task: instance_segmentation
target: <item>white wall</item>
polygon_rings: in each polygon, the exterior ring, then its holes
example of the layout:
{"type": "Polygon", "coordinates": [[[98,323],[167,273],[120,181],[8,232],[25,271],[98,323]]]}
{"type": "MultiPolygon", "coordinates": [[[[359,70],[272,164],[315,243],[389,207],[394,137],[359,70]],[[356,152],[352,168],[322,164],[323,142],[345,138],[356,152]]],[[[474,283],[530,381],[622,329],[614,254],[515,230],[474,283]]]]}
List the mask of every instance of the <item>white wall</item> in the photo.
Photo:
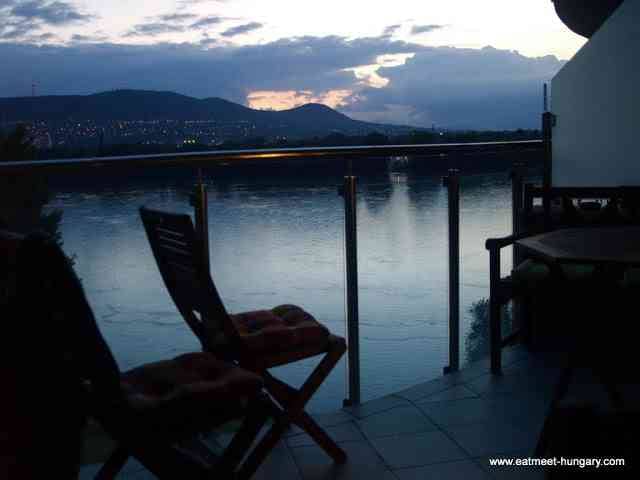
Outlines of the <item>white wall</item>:
{"type": "Polygon", "coordinates": [[[561,70],[553,79],[551,92],[552,98],[551,110],[558,117],[553,131],[553,155],[552,182],[554,186],[599,186],[640,185],[640,45],[640,0],[626,0],[572,59],[561,70]]]}

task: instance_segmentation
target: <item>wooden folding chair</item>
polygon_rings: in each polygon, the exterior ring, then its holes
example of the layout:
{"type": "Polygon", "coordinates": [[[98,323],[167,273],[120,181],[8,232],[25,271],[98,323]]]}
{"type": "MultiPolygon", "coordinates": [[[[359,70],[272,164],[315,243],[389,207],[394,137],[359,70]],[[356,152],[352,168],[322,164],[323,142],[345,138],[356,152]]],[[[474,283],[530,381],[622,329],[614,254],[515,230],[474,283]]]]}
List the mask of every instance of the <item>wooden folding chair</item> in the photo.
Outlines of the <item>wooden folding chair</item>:
{"type": "Polygon", "coordinates": [[[232,315],[227,312],[202,257],[202,246],[197,238],[191,218],[187,215],[175,214],[141,208],[140,213],[151,247],[162,277],[171,297],[185,320],[199,339],[205,351],[210,351],[261,375],[267,391],[284,409],[257,449],[271,450],[291,423],[301,427],[337,463],[346,462],[346,454],[312,418],[304,409],[307,403],[346,351],[346,340],[330,333],[328,329],[299,307],[291,305],[282,305],[271,309],[232,315]],[[270,374],[268,369],[323,354],[321,361],[298,390],[270,374]]]}
{"type": "Polygon", "coordinates": [[[113,479],[132,455],[159,478],[250,478],[267,454],[257,450],[248,455],[246,464],[240,465],[270,415],[280,411],[262,391],[263,381],[260,376],[218,359],[210,353],[188,353],[172,359],[148,364],[121,373],[97,325],[80,283],[68,260],[56,244],[42,237],[22,237],[0,233],[0,265],[11,265],[14,274],[2,279],[4,313],[20,314],[16,328],[9,332],[17,349],[12,368],[3,367],[20,377],[19,372],[29,377],[28,382],[17,380],[9,393],[18,418],[38,418],[46,425],[56,425],[57,431],[45,431],[51,442],[36,437],[43,428],[33,421],[25,434],[24,422],[9,430],[14,436],[8,439],[19,444],[5,472],[14,473],[13,478],[71,478],[77,475],[81,429],[87,416],[93,416],[117,443],[116,449],[98,473],[96,479],[113,479]],[[208,450],[198,436],[232,420],[243,420],[230,445],[221,454],[208,450]],[[56,465],[38,463],[42,454],[56,465]],[[24,360],[25,347],[30,347],[29,356],[24,360]]]}

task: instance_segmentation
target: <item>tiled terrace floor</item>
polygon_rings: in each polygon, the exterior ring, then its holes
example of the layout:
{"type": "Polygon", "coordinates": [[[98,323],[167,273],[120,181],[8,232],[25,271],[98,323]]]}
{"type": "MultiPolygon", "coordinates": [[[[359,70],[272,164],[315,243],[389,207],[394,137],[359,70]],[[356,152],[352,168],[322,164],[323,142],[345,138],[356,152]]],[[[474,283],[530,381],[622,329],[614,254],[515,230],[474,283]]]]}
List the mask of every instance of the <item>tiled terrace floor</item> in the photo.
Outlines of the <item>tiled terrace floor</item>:
{"type": "MultiPolygon", "coordinates": [[[[563,364],[561,356],[549,354],[532,355],[520,348],[512,348],[503,353],[505,364],[503,377],[495,377],[490,374],[487,361],[478,362],[458,372],[364,404],[356,408],[343,409],[331,414],[315,416],[347,453],[349,458],[347,464],[338,467],[304,434],[294,427],[255,476],[259,479],[282,479],[313,480],[317,479],[408,480],[428,478],[473,480],[478,479],[543,478],[543,472],[529,467],[490,467],[487,460],[493,456],[529,456],[533,450],[550,400],[551,392],[563,364]]],[[[139,479],[154,478],[141,466],[131,461],[125,468],[122,478],[139,479]]],[[[92,465],[83,468],[81,478],[91,478],[98,466],[92,465]]],[[[588,394],[596,395],[600,401],[604,395],[596,388],[590,388],[588,394]]],[[[578,394],[584,399],[585,391],[578,394]]]]}

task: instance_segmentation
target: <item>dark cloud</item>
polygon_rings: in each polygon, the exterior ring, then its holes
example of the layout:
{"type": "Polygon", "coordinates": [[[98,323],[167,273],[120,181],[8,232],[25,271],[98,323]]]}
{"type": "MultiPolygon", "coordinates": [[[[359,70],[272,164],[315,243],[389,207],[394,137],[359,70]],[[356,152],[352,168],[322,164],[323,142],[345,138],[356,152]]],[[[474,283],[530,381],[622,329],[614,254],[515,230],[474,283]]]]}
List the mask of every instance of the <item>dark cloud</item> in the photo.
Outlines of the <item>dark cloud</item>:
{"type": "Polygon", "coordinates": [[[174,13],[170,14],[161,15],[158,17],[160,21],[167,22],[185,22],[193,20],[199,17],[198,15],[189,13],[174,13]]]}
{"type": "Polygon", "coordinates": [[[242,34],[262,28],[264,25],[258,22],[251,22],[249,23],[232,27],[224,31],[221,35],[227,37],[231,37],[242,34]]]}
{"type": "Polygon", "coordinates": [[[320,90],[352,88],[356,82],[353,72],[344,70],[353,66],[373,63],[378,56],[388,53],[409,53],[421,46],[380,38],[363,38],[349,41],[341,36],[280,39],[266,44],[243,46],[218,45],[206,50],[199,44],[174,44],[136,45],[110,44],[76,44],[65,46],[42,46],[0,43],[0,63],[12,66],[0,76],[0,92],[10,97],[21,91],[22,79],[25,71],[37,71],[48,83],[41,88],[56,94],[89,93],[116,88],[143,88],[174,91],[199,97],[219,96],[243,103],[249,91],[258,90],[320,90]]]}
{"type": "Polygon", "coordinates": [[[494,129],[522,127],[527,128],[538,127],[542,101],[542,83],[550,80],[564,63],[553,56],[533,58],[521,55],[517,52],[486,47],[482,49],[461,49],[449,47],[429,47],[418,52],[402,66],[380,69],[379,74],[391,80],[387,87],[379,89],[368,88],[360,92],[359,97],[349,108],[353,115],[364,118],[401,118],[407,123],[425,126],[437,125],[452,128],[479,128],[494,129]]]}
{"type": "Polygon", "coordinates": [[[136,25],[125,35],[129,37],[136,36],[155,36],[168,33],[184,32],[187,28],[185,24],[190,21],[190,28],[200,29],[221,23],[224,19],[217,16],[208,16],[199,18],[199,15],[191,13],[181,13],[177,12],[149,18],[149,22],[136,25]]]}
{"type": "Polygon", "coordinates": [[[71,41],[76,42],[103,42],[107,40],[107,37],[103,35],[91,35],[73,34],[71,37],[71,41]]]}
{"type": "Polygon", "coordinates": [[[0,39],[19,40],[23,39],[32,35],[40,29],[40,25],[38,22],[31,20],[10,18],[1,25],[0,26],[0,39]]]}
{"type": "Polygon", "coordinates": [[[394,24],[396,25],[391,25],[386,27],[383,32],[384,37],[385,36],[392,36],[398,30],[403,26],[400,24],[394,24]]]}
{"type": "Polygon", "coordinates": [[[202,18],[195,22],[191,24],[191,28],[200,29],[210,27],[210,26],[219,24],[224,21],[224,18],[217,16],[208,16],[202,18]]]}
{"type": "Polygon", "coordinates": [[[164,22],[150,22],[152,23],[139,24],[135,25],[132,29],[124,35],[125,37],[154,36],[170,33],[182,32],[186,29],[183,25],[164,22]]]}
{"type": "Polygon", "coordinates": [[[5,5],[10,6],[9,14],[15,17],[40,21],[45,24],[56,25],[64,25],[79,22],[88,22],[93,16],[81,12],[73,5],[64,1],[30,0],[21,2],[5,2],[5,5]]]}
{"type": "Polygon", "coordinates": [[[416,35],[425,33],[429,33],[436,30],[444,28],[444,25],[431,24],[429,25],[414,25],[411,29],[411,33],[412,35],[416,35]]]}
{"type": "Polygon", "coordinates": [[[332,90],[353,90],[354,94],[344,112],[362,119],[429,126],[434,123],[440,126],[464,128],[525,128],[538,126],[542,82],[550,79],[563,64],[554,57],[529,58],[512,51],[485,48],[480,50],[445,47],[428,47],[383,36],[350,40],[337,36],[280,39],[266,44],[239,46],[220,44],[205,37],[205,41],[214,42],[212,48],[203,48],[205,44],[177,44],[133,45],[94,43],[75,43],[65,46],[40,46],[15,43],[0,43],[0,64],[7,66],[0,77],[0,91],[4,97],[24,93],[24,78],[43,78],[40,90],[43,94],[85,94],[118,88],[169,90],[198,97],[220,96],[243,104],[250,92],[260,90],[287,90],[321,92],[332,90]],[[405,65],[381,68],[378,73],[390,81],[386,88],[364,88],[349,68],[373,64],[379,55],[416,53],[405,65]]]}
{"type": "Polygon", "coordinates": [[[34,0],[25,1],[15,0],[0,0],[0,17],[2,21],[0,25],[0,40],[11,40],[34,43],[57,39],[55,35],[41,32],[42,26],[61,26],[76,23],[85,23],[94,17],[80,11],[70,3],[62,1],[34,0]]]}

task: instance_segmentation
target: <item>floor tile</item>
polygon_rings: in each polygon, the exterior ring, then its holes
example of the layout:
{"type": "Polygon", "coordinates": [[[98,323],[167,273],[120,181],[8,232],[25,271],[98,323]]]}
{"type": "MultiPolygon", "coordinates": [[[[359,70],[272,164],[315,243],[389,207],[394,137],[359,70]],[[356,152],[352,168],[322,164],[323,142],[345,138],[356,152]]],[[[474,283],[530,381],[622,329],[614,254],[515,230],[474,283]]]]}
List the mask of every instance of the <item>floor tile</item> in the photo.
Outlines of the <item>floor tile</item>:
{"type": "MultiPolygon", "coordinates": [[[[355,417],[344,410],[339,410],[335,412],[318,414],[311,414],[311,416],[316,422],[316,423],[322,427],[327,427],[339,425],[354,420],[355,417]]],[[[285,434],[286,437],[297,435],[305,432],[296,425],[292,425],[285,434]]]]}
{"type": "Polygon", "coordinates": [[[456,385],[446,390],[426,396],[426,397],[417,401],[421,403],[426,402],[437,402],[457,400],[465,399],[470,398],[478,398],[478,394],[470,389],[463,385],[456,385]]]}
{"type": "Polygon", "coordinates": [[[442,402],[425,402],[417,403],[417,407],[431,420],[438,425],[442,426],[463,425],[478,423],[492,423],[502,419],[501,412],[496,409],[491,402],[481,398],[472,398],[442,402]]]}
{"type": "Polygon", "coordinates": [[[437,427],[422,414],[416,407],[411,406],[409,407],[399,407],[367,417],[365,419],[357,421],[359,427],[368,438],[374,438],[405,433],[411,433],[436,430],[437,427]]]}
{"type": "Polygon", "coordinates": [[[431,479],[454,480],[486,480],[490,479],[488,473],[482,469],[479,465],[470,460],[461,460],[452,462],[440,463],[422,467],[397,470],[394,472],[398,480],[420,480],[431,479]]]}
{"type": "Polygon", "coordinates": [[[433,431],[414,434],[410,434],[379,438],[371,440],[374,447],[382,457],[387,465],[393,470],[401,468],[414,467],[449,461],[464,459],[467,457],[464,451],[440,431],[433,431]]]}
{"type": "Polygon", "coordinates": [[[342,410],[358,418],[365,418],[371,415],[391,409],[400,406],[406,406],[411,405],[409,401],[398,396],[392,395],[381,397],[381,398],[366,402],[361,405],[350,407],[346,407],[342,410]]]}
{"type": "Polygon", "coordinates": [[[491,375],[481,377],[465,384],[471,390],[482,396],[518,392],[537,392],[551,390],[555,383],[556,377],[552,378],[545,378],[530,371],[523,371],[519,372],[507,373],[499,376],[491,375]]]}
{"type": "Polygon", "coordinates": [[[271,451],[252,479],[253,480],[289,479],[294,480],[300,480],[301,476],[297,466],[295,463],[291,453],[288,448],[278,447],[271,451]]]}
{"type": "Polygon", "coordinates": [[[395,395],[411,401],[415,401],[451,388],[457,384],[451,377],[443,376],[445,377],[440,377],[434,380],[417,385],[396,393],[395,395]]]}
{"type": "MultiPolygon", "coordinates": [[[[337,442],[353,441],[364,440],[364,436],[356,426],[354,422],[350,422],[340,425],[332,426],[328,427],[324,427],[325,430],[332,439],[337,442]]],[[[287,444],[292,447],[315,445],[315,441],[307,434],[298,434],[300,435],[291,436],[286,439],[287,444]]]]}
{"type": "Polygon", "coordinates": [[[472,457],[478,457],[512,453],[523,451],[533,451],[537,440],[537,436],[518,427],[513,425],[501,423],[495,423],[491,424],[476,424],[464,426],[460,426],[444,427],[447,433],[472,457]]]}
{"type": "Polygon", "coordinates": [[[343,410],[339,410],[331,413],[319,414],[311,414],[311,417],[321,426],[325,427],[338,425],[352,420],[355,418],[347,412],[343,410]]]}
{"type": "MultiPolygon", "coordinates": [[[[341,445],[347,453],[348,459],[344,465],[336,465],[318,446],[312,446],[292,448],[291,451],[304,480],[391,480],[393,477],[379,455],[368,442],[347,442],[341,445]]],[[[272,477],[276,479],[285,477],[272,477]]]]}

